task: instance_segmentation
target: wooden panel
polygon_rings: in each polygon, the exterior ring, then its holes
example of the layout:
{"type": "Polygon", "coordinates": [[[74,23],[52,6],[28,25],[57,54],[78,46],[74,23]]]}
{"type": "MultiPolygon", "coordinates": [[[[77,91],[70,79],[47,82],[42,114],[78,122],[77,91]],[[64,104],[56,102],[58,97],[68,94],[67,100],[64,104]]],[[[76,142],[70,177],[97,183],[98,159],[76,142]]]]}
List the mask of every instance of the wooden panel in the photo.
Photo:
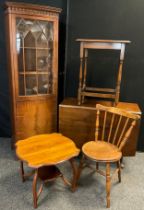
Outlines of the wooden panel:
{"type": "Polygon", "coordinates": [[[55,103],[56,105],[56,101],[51,99],[52,100],[38,100],[38,99],[34,101],[30,101],[18,102],[17,105],[16,124],[16,140],[18,140],[26,138],[30,136],[38,134],[47,133],[53,132],[57,130],[57,109],[55,103]]]}
{"type": "Polygon", "coordinates": [[[120,50],[121,48],[121,43],[95,43],[91,42],[93,43],[85,42],[84,44],[84,48],[91,49],[109,49],[120,50]]]}
{"type": "MultiPolygon", "coordinates": [[[[88,100],[85,104],[78,106],[77,103],[77,99],[71,99],[73,98],[69,99],[65,99],[59,106],[59,132],[60,132],[64,135],[74,140],[74,141],[79,148],[81,148],[84,143],[95,139],[95,122],[96,114],[95,107],[96,101],[94,100],[88,100]]],[[[139,120],[136,125],[131,135],[130,140],[125,146],[123,150],[123,155],[126,156],[131,156],[135,155],[138,137],[139,132],[140,120],[139,120]]],[[[119,108],[121,108],[129,111],[129,112],[141,115],[141,113],[140,109],[138,105],[134,103],[129,103],[119,102],[117,106],[119,108]]],[[[98,103],[109,106],[111,106],[111,102],[105,101],[99,101],[98,103]]]]}

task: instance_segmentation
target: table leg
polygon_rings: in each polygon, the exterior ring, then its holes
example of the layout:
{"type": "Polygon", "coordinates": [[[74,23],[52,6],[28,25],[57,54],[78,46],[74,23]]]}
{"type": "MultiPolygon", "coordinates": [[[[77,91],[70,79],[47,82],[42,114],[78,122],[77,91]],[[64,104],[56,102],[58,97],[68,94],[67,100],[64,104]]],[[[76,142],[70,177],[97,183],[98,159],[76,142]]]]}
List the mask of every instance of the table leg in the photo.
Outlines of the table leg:
{"type": "Polygon", "coordinates": [[[82,157],[81,157],[78,169],[76,179],[76,185],[79,179],[83,168],[85,157],[83,154],[82,157]]]}
{"type": "Polygon", "coordinates": [[[31,172],[27,173],[24,172],[23,161],[20,161],[20,173],[22,180],[22,182],[25,182],[27,178],[28,178],[33,175],[35,171],[33,169],[31,172]]]}
{"type": "Polygon", "coordinates": [[[20,173],[22,180],[23,183],[25,181],[24,172],[23,161],[20,161],[20,173]]]}
{"type": "Polygon", "coordinates": [[[41,167],[35,170],[35,174],[33,180],[33,185],[32,189],[33,193],[33,200],[34,208],[37,208],[37,202],[40,195],[43,189],[43,185],[44,183],[54,181],[54,180],[62,175],[58,168],[55,166],[44,166],[42,167],[41,167]],[[37,189],[37,183],[38,177],[41,182],[42,182],[38,190],[37,189]]]}
{"type": "Polygon", "coordinates": [[[37,208],[37,186],[38,172],[38,168],[37,170],[36,168],[35,173],[33,180],[33,184],[32,188],[33,192],[33,200],[34,208],[37,208]]]}
{"type": "Polygon", "coordinates": [[[71,188],[73,192],[76,190],[76,182],[77,172],[77,168],[74,162],[74,159],[73,158],[68,161],[70,161],[73,173],[72,183],[71,184],[71,188]]]}

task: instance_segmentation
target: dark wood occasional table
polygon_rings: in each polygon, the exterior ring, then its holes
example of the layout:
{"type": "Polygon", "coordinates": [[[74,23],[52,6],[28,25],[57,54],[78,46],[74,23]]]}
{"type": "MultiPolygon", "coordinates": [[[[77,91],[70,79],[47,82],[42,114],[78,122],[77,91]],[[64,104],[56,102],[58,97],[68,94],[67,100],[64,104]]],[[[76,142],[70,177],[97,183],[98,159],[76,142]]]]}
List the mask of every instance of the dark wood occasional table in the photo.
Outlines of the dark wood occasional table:
{"type": "Polygon", "coordinates": [[[75,190],[76,172],[77,172],[76,167],[74,163],[73,158],[79,155],[79,149],[76,147],[74,142],[70,139],[66,137],[59,133],[53,133],[51,134],[46,134],[33,136],[23,140],[18,141],[16,144],[16,153],[18,157],[20,160],[20,170],[23,182],[25,181],[26,177],[28,177],[34,174],[33,181],[33,199],[35,209],[37,206],[37,201],[39,196],[42,191],[44,182],[52,181],[59,177],[61,177],[65,184],[67,184],[71,187],[73,191],[75,190]],[[72,181],[71,182],[67,180],[61,172],[56,166],[58,164],[63,162],[69,160],[72,167],[73,175],[72,181]],[[29,167],[33,168],[33,172],[29,174],[25,174],[24,171],[23,162],[27,163],[29,167]],[[39,178],[42,182],[38,191],[37,193],[37,181],[39,178]]]}

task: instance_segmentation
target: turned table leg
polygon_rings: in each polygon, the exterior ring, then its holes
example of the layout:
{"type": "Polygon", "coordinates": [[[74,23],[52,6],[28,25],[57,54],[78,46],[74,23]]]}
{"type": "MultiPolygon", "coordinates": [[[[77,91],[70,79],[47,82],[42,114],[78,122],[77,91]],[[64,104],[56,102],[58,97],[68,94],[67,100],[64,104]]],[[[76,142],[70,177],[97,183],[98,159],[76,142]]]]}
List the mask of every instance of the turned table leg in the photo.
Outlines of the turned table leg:
{"type": "Polygon", "coordinates": [[[26,179],[33,175],[35,171],[34,170],[30,171],[32,172],[26,173],[24,171],[23,161],[20,161],[20,173],[22,180],[22,182],[26,181],[26,179]]]}
{"type": "Polygon", "coordinates": [[[74,162],[74,159],[70,159],[69,161],[70,161],[73,173],[72,183],[71,184],[71,188],[73,192],[76,190],[76,184],[77,172],[77,168],[74,162]]]}
{"type": "Polygon", "coordinates": [[[35,170],[35,175],[34,175],[32,188],[33,194],[33,200],[34,208],[37,208],[37,185],[38,173],[38,169],[35,170]]]}
{"type": "Polygon", "coordinates": [[[79,179],[83,168],[84,160],[85,158],[83,154],[82,157],[80,160],[80,161],[77,173],[76,180],[76,185],[79,179]]]}
{"type": "Polygon", "coordinates": [[[24,172],[23,161],[20,161],[20,173],[22,180],[23,183],[25,181],[24,172]]]}

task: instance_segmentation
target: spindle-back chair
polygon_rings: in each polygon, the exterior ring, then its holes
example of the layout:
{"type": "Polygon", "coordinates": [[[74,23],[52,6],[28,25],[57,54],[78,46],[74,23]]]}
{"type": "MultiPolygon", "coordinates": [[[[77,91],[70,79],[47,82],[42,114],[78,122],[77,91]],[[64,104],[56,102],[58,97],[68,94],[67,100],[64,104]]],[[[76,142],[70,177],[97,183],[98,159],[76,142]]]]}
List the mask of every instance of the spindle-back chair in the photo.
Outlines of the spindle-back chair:
{"type": "Polygon", "coordinates": [[[79,178],[81,173],[81,172],[84,167],[84,160],[87,158],[96,161],[96,172],[97,172],[106,177],[106,191],[107,207],[110,207],[110,181],[114,174],[118,173],[118,178],[120,183],[121,181],[121,169],[120,160],[122,157],[122,149],[130,137],[130,135],[139,117],[138,115],[131,114],[130,112],[120,109],[113,107],[108,107],[97,104],[96,107],[96,124],[95,137],[95,141],[90,141],[84,144],[82,148],[82,152],[83,154],[82,158],[80,162],[79,168],[77,176],[77,182],[79,178]],[[116,163],[117,167],[112,176],[110,174],[110,163],[116,163]],[[106,163],[106,173],[101,170],[99,170],[99,167],[98,162],[102,162],[106,163]]]}

